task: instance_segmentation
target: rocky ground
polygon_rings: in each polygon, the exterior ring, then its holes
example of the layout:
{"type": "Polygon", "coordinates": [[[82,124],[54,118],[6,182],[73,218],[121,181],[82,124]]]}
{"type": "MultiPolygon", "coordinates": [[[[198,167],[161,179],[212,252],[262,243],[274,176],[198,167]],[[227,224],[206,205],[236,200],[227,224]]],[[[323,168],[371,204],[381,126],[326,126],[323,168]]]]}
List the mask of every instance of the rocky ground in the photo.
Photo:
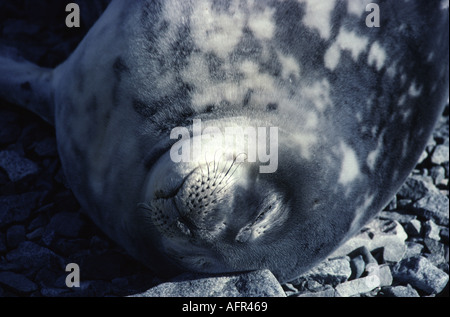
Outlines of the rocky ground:
{"type": "MultiPolygon", "coordinates": [[[[150,271],[132,259],[119,247],[102,233],[80,210],[80,206],[68,188],[58,158],[53,128],[34,115],[0,100],[0,296],[128,296],[138,294],[142,296],[306,296],[368,296],[373,297],[390,296],[401,297],[448,296],[449,252],[449,109],[448,104],[416,168],[391,203],[368,226],[321,264],[291,283],[280,285],[268,270],[227,276],[203,276],[186,274],[169,281],[160,280],[150,271]],[[70,288],[66,287],[66,266],[69,262],[80,265],[80,287],[70,288]]],[[[108,1],[91,1],[80,30],[68,30],[64,25],[65,11],[59,0],[41,1],[0,1],[0,44],[16,47],[25,57],[44,66],[53,66],[64,60],[78,42],[108,1]]],[[[81,4],[82,11],[84,1],[74,1],[81,4]]]]}

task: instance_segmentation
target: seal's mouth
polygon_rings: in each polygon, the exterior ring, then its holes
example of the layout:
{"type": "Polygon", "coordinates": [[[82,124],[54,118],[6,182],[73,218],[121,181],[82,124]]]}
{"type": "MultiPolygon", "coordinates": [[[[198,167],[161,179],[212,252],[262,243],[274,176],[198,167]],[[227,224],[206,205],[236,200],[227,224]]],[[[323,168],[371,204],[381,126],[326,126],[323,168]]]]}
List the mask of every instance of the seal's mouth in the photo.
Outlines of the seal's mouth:
{"type": "MultiPolygon", "coordinates": [[[[285,202],[285,193],[279,183],[281,179],[273,174],[261,173],[261,166],[268,166],[267,162],[251,161],[245,153],[240,152],[238,140],[234,143],[238,149],[225,147],[213,137],[201,136],[202,150],[196,159],[185,161],[179,159],[181,155],[175,157],[173,148],[165,152],[155,163],[150,170],[144,190],[144,200],[139,206],[144,208],[145,219],[158,231],[159,249],[175,261],[179,266],[197,271],[221,272],[233,270],[229,265],[229,259],[223,258],[231,250],[240,250],[241,254],[260,252],[265,249],[266,244],[275,240],[289,215],[289,207],[285,202]]],[[[186,143],[178,143],[178,149],[193,147],[196,141],[195,136],[186,143]]],[[[259,146],[266,147],[265,143],[259,146]]]]}

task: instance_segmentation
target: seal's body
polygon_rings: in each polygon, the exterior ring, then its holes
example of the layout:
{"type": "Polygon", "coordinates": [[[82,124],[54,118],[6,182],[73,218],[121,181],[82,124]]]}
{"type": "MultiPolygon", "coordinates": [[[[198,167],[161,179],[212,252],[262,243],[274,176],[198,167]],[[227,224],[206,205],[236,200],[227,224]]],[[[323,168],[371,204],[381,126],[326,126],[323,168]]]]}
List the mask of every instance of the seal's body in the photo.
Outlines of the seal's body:
{"type": "Polygon", "coordinates": [[[410,172],[423,149],[448,95],[448,6],[437,1],[386,1],[379,4],[380,27],[368,27],[366,1],[132,1],[114,0],[68,60],[52,71],[24,63],[1,59],[0,94],[39,113],[56,127],[59,154],[71,188],[85,210],[100,227],[134,256],[159,272],[172,274],[182,270],[218,273],[268,268],[282,281],[293,279],[325,257],[359,229],[389,201],[410,172]],[[222,145],[209,142],[207,137],[227,127],[277,128],[276,148],[278,161],[274,172],[262,173],[259,165],[248,160],[237,163],[237,152],[229,159],[217,154],[222,145]],[[170,135],[178,126],[189,130],[192,145],[197,140],[203,145],[200,160],[175,162],[170,155],[172,146],[179,140],[170,135]],[[202,120],[202,135],[195,134],[193,120],[202,120]]]}

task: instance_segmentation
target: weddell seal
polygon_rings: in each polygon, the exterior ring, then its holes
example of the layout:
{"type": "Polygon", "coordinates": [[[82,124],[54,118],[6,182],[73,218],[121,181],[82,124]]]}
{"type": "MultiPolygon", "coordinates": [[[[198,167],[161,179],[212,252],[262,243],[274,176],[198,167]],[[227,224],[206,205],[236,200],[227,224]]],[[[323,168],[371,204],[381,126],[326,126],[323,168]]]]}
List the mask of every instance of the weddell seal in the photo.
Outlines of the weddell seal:
{"type": "Polygon", "coordinates": [[[221,1],[131,1],[114,0],[69,58],[55,69],[42,68],[29,62],[0,57],[0,96],[35,112],[55,126],[59,155],[69,184],[86,213],[111,237],[135,257],[162,275],[173,275],[185,270],[212,273],[244,271],[268,268],[282,282],[293,279],[323,259],[355,233],[390,201],[414,166],[448,97],[448,4],[444,1],[376,1],[376,6],[365,0],[337,1],[253,1],[249,0],[221,1]]]}

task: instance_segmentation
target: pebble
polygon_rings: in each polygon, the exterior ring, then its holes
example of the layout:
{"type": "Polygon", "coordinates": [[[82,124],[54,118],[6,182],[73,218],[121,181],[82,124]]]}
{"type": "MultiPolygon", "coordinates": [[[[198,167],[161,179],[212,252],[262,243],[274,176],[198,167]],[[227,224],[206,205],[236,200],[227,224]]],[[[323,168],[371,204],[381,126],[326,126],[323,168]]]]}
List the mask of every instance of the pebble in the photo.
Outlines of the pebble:
{"type": "Polygon", "coordinates": [[[57,269],[61,269],[63,267],[62,263],[62,259],[52,251],[35,243],[31,241],[23,241],[18,247],[11,251],[7,253],[6,258],[11,263],[24,269],[39,269],[43,267],[52,267],[57,269]]]}
{"type": "Polygon", "coordinates": [[[0,228],[4,226],[9,225],[13,223],[22,222],[27,220],[32,210],[37,209],[37,204],[43,193],[37,192],[31,192],[22,194],[5,196],[0,196],[0,228]]]}
{"type": "Polygon", "coordinates": [[[405,286],[399,286],[387,287],[383,288],[381,292],[383,296],[390,297],[420,297],[419,293],[413,288],[409,285],[405,286]]]}
{"type": "Polygon", "coordinates": [[[296,295],[296,297],[336,297],[336,293],[335,289],[331,288],[329,288],[324,290],[316,292],[306,292],[296,295]]]}
{"type": "Polygon", "coordinates": [[[449,146],[443,145],[437,145],[434,149],[434,150],[431,156],[431,162],[434,164],[439,165],[449,161],[449,146]]]}
{"type": "Polygon", "coordinates": [[[350,261],[350,266],[352,271],[352,275],[349,277],[352,279],[356,279],[361,277],[365,271],[365,263],[362,255],[359,255],[355,257],[350,261]]]}
{"type": "Polygon", "coordinates": [[[369,292],[380,286],[380,279],[376,276],[367,276],[362,278],[351,280],[338,285],[335,288],[337,297],[350,297],[361,294],[369,292]]]}
{"type": "Polygon", "coordinates": [[[408,199],[414,201],[416,201],[426,196],[431,192],[435,192],[436,190],[433,183],[428,181],[426,177],[419,175],[413,175],[408,177],[404,184],[401,187],[397,194],[401,199],[408,199]]]}
{"type": "Polygon", "coordinates": [[[8,176],[11,181],[15,182],[19,181],[28,176],[37,174],[39,170],[38,165],[32,161],[19,155],[16,151],[5,150],[0,152],[0,167],[4,169],[8,176]]]}
{"type": "Polygon", "coordinates": [[[294,285],[301,284],[311,280],[317,282],[320,288],[324,284],[336,285],[345,281],[351,276],[352,272],[349,260],[344,257],[340,258],[337,258],[321,262],[321,263],[296,279],[291,283],[294,285]]]}
{"type": "Polygon", "coordinates": [[[21,242],[25,241],[26,237],[26,233],[25,228],[23,225],[14,225],[10,227],[9,227],[6,233],[6,238],[7,246],[9,249],[13,249],[17,247],[21,242]]]}
{"type": "Polygon", "coordinates": [[[195,274],[184,274],[174,281],[163,283],[142,293],[136,294],[129,297],[265,297],[269,296],[274,297],[285,297],[285,293],[277,280],[269,270],[262,270],[235,275],[212,277],[200,277],[195,274]]]}
{"type": "Polygon", "coordinates": [[[25,276],[21,274],[17,274],[12,272],[0,272],[0,284],[12,289],[12,290],[17,292],[23,295],[31,293],[37,290],[37,285],[25,276]]]}
{"type": "Polygon", "coordinates": [[[402,224],[408,223],[413,220],[417,218],[417,216],[406,213],[405,211],[396,210],[394,211],[383,211],[379,213],[378,217],[380,218],[393,220],[398,222],[402,224]]]}
{"type": "Polygon", "coordinates": [[[423,252],[424,247],[422,244],[410,241],[407,241],[406,243],[407,249],[405,253],[404,258],[407,258],[412,256],[419,255],[423,252]]]}
{"type": "Polygon", "coordinates": [[[425,218],[434,220],[437,224],[445,226],[449,226],[449,197],[445,196],[439,192],[433,192],[415,202],[412,206],[414,212],[418,215],[425,218]]]}
{"type": "Polygon", "coordinates": [[[433,180],[435,185],[438,185],[442,183],[446,177],[445,176],[445,168],[442,166],[433,166],[430,171],[430,174],[433,180]]]}
{"type": "Polygon", "coordinates": [[[441,227],[435,224],[434,221],[430,220],[427,220],[423,225],[424,233],[425,237],[433,239],[439,241],[440,239],[440,229],[441,227]]]}
{"type": "Polygon", "coordinates": [[[429,294],[436,294],[442,291],[448,282],[449,278],[448,274],[436,267],[428,260],[424,257],[419,255],[420,256],[415,256],[404,259],[395,265],[393,271],[393,275],[395,279],[401,282],[408,283],[417,288],[429,294]]]}
{"type": "Polygon", "coordinates": [[[415,219],[414,219],[409,222],[407,222],[404,226],[404,228],[409,237],[415,237],[420,236],[422,227],[422,224],[419,220],[415,219]]]}

